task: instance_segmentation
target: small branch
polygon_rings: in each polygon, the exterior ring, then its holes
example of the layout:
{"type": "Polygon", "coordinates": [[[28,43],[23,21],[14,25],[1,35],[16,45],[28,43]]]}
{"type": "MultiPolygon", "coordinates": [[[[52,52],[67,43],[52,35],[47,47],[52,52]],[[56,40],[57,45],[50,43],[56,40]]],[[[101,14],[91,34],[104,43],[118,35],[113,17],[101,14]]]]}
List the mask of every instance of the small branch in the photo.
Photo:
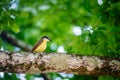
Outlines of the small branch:
{"type": "Polygon", "coordinates": [[[42,55],[38,53],[34,54],[29,52],[14,52],[4,51],[0,51],[0,71],[3,72],[23,73],[27,73],[31,74],[38,73],[58,72],[70,73],[74,74],[85,75],[91,75],[96,76],[107,75],[116,76],[120,76],[120,59],[118,58],[119,59],[105,57],[89,56],[82,56],[74,55],[58,54],[53,53],[45,55],[42,55]]]}
{"type": "Polygon", "coordinates": [[[25,51],[30,51],[31,47],[31,46],[25,43],[21,40],[14,38],[16,37],[4,31],[3,30],[0,36],[3,40],[5,40],[9,43],[15,46],[20,48],[25,51]]]}

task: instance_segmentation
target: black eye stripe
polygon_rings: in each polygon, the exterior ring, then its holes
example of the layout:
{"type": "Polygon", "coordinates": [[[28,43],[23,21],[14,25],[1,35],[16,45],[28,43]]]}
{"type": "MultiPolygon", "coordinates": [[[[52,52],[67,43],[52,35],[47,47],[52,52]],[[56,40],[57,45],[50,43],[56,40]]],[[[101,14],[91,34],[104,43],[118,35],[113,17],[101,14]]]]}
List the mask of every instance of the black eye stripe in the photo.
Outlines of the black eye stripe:
{"type": "Polygon", "coordinates": [[[47,38],[46,39],[50,40],[50,38],[46,36],[41,37],[43,38],[47,38]]]}

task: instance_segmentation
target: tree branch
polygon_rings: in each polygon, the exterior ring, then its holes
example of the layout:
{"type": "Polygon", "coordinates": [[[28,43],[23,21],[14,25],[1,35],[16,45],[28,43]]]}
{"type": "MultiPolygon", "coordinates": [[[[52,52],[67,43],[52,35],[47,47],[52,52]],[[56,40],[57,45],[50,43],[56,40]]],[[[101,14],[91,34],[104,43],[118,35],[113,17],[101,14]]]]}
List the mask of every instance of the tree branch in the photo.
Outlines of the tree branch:
{"type": "Polygon", "coordinates": [[[4,51],[0,51],[0,71],[3,72],[21,73],[27,73],[31,74],[38,73],[58,72],[70,73],[74,74],[85,75],[91,75],[96,76],[105,75],[120,76],[120,58],[117,59],[113,58],[104,57],[90,56],[82,56],[74,55],[58,54],[50,53],[52,54],[42,55],[38,53],[34,54],[29,52],[14,52],[4,51]]]}
{"type": "Polygon", "coordinates": [[[32,47],[21,40],[14,38],[16,37],[4,31],[2,31],[0,35],[0,37],[4,40],[5,40],[9,43],[20,48],[25,51],[30,51],[31,48],[32,47]]]}

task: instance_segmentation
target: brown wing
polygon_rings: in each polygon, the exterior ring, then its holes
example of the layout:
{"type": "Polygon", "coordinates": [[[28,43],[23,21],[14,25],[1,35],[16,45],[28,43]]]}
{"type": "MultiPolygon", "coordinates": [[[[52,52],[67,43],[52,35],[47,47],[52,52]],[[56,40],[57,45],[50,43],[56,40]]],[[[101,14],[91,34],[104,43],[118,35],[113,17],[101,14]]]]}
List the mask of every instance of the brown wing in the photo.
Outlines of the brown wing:
{"type": "Polygon", "coordinates": [[[42,37],[39,41],[39,42],[36,43],[32,49],[31,52],[35,52],[34,51],[43,41],[42,37]]]}

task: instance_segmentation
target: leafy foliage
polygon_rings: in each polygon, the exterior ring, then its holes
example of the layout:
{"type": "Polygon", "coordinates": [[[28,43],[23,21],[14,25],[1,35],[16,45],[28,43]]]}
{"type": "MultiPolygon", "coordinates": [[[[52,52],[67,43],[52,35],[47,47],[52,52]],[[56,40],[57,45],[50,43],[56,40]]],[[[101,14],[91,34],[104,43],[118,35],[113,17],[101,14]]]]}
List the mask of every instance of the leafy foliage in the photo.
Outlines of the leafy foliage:
{"type": "MultiPolygon", "coordinates": [[[[42,0],[44,1],[39,0],[35,1],[36,0],[28,0],[30,1],[24,0],[1,0],[0,3],[0,32],[5,31],[7,31],[13,34],[18,38],[31,45],[33,45],[44,35],[46,35],[52,38],[53,42],[48,44],[48,46],[46,52],[53,52],[58,50],[59,46],[63,46],[66,52],[68,53],[72,53],[86,55],[92,55],[107,56],[118,57],[120,54],[120,25],[120,1],[118,0],[89,0],[77,0],[73,1],[67,0],[60,1],[62,0],[42,0]],[[74,31],[72,30],[76,27],[78,27],[82,30],[78,30],[82,33],[80,34],[76,35],[74,31]],[[98,1],[102,1],[101,3],[98,1]]],[[[4,49],[9,50],[15,50],[15,46],[12,46],[4,41],[3,40],[0,44],[4,49]]],[[[104,80],[104,78],[99,78],[100,80],[104,80]]],[[[55,75],[56,74],[49,74],[51,75],[55,75]]],[[[114,77],[113,79],[110,80],[114,80],[114,77]]]]}

